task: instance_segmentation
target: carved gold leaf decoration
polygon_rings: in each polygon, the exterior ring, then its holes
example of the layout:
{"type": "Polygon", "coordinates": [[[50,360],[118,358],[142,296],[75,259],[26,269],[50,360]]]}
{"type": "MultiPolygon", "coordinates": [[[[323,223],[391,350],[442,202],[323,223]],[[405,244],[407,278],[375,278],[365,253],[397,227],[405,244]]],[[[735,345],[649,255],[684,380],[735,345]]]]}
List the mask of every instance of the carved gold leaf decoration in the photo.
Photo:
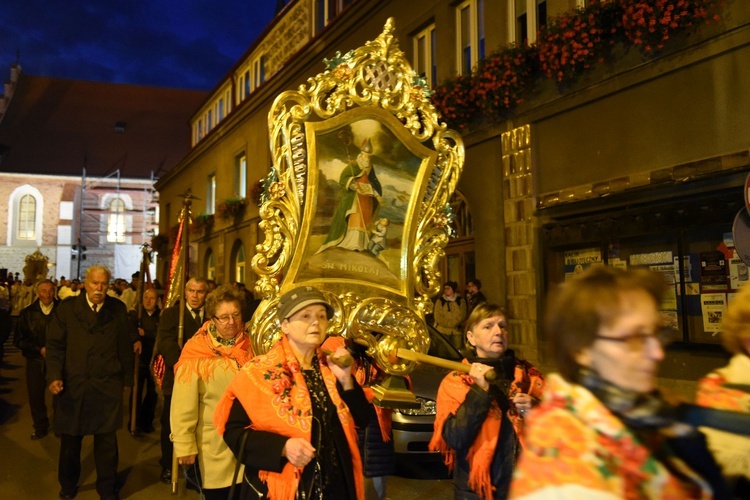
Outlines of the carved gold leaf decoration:
{"type": "Polygon", "coordinates": [[[327,293],[336,311],[336,317],[329,327],[329,334],[345,335],[368,347],[368,352],[384,370],[393,375],[407,374],[413,364],[393,357],[394,349],[400,347],[426,352],[430,344],[423,315],[430,309],[431,298],[440,291],[439,263],[450,235],[451,212],[448,202],[460,176],[464,160],[464,147],[460,135],[443,124],[429,98],[431,93],[423,78],[414,72],[398,46],[393,19],[389,19],[379,37],[354,50],[325,61],[326,70],[310,79],[296,90],[280,93],[267,116],[273,164],[262,200],[259,225],[265,240],[257,246],[251,265],[259,277],[255,289],[263,298],[250,326],[256,353],[265,352],[281,333],[275,312],[280,294],[294,286],[294,276],[287,276],[292,258],[302,247],[300,234],[309,235],[313,220],[306,204],[317,200],[317,155],[311,144],[311,123],[330,120],[356,108],[380,108],[371,119],[384,111],[394,127],[403,127],[403,137],[420,145],[435,159],[425,160],[412,194],[414,210],[410,212],[415,219],[408,224],[410,233],[402,236],[410,244],[404,266],[410,266],[409,281],[402,294],[380,293],[366,282],[339,284],[327,291],[325,280],[313,283],[327,293]]]}

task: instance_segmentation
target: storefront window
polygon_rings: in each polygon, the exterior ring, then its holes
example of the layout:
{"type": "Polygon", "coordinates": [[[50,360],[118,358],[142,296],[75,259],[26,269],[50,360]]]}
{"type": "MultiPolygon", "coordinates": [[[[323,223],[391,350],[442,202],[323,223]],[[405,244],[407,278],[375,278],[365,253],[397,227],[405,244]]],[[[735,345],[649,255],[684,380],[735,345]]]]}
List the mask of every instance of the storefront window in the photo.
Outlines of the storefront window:
{"type": "Polygon", "coordinates": [[[676,328],[678,340],[685,344],[720,344],[720,326],[727,304],[748,280],[747,266],[735,255],[732,234],[732,224],[738,211],[745,208],[742,193],[733,191],[696,200],[659,204],[636,209],[621,210],[574,218],[544,225],[542,231],[545,265],[545,279],[547,290],[555,284],[569,279],[593,264],[603,264],[627,269],[642,268],[663,273],[668,284],[667,294],[661,306],[664,323],[676,328]]]}

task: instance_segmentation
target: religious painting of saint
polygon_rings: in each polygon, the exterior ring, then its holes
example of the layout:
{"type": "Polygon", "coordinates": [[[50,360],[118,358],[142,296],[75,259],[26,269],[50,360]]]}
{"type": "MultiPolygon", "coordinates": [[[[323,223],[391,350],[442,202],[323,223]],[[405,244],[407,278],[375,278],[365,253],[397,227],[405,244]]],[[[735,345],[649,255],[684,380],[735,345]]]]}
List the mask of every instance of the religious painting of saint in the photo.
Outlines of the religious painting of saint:
{"type": "Polygon", "coordinates": [[[383,190],[375,171],[372,166],[372,144],[369,138],[364,141],[356,160],[347,164],[341,174],[339,182],[340,189],[339,193],[340,200],[332,218],[330,231],[324,243],[318,251],[319,252],[331,247],[337,247],[357,251],[364,251],[370,247],[370,229],[373,223],[373,216],[377,211],[382,200],[383,190]]]}
{"type": "Polygon", "coordinates": [[[307,139],[310,157],[308,197],[305,212],[310,218],[300,235],[304,242],[295,253],[291,269],[297,283],[329,280],[367,282],[404,295],[412,268],[408,264],[415,231],[414,215],[424,191],[424,181],[434,164],[435,153],[425,147],[404,130],[402,125],[389,114],[372,112],[343,114],[326,122],[307,123],[307,139]]]}

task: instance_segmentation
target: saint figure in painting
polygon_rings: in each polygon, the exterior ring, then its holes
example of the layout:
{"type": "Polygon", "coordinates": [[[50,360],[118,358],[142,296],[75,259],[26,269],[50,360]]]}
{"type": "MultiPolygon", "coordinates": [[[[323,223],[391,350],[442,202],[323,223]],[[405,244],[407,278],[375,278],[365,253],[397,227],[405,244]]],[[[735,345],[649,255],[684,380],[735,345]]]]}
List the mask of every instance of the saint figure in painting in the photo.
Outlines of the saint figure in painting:
{"type": "Polygon", "coordinates": [[[342,171],[339,182],[340,187],[339,202],[333,215],[328,236],[318,252],[333,247],[337,247],[357,251],[367,251],[370,241],[368,230],[374,221],[382,196],[382,188],[372,165],[372,155],[373,149],[370,139],[365,139],[360,152],[355,161],[349,163],[342,171]]]}

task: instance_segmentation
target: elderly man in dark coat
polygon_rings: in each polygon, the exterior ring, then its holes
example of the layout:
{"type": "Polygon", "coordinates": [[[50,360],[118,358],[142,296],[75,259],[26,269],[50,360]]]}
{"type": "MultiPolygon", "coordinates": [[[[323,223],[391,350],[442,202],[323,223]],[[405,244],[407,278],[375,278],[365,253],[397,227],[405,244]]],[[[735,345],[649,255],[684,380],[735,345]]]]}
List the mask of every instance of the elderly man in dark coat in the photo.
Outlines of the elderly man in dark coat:
{"type": "Polygon", "coordinates": [[[80,457],[83,435],[94,435],[94,458],[97,475],[96,490],[102,499],[118,499],[116,480],[118,461],[116,430],[122,426],[122,404],[124,387],[133,385],[133,340],[137,335],[122,302],[106,295],[111,275],[109,270],[102,266],[93,266],[87,270],[84,286],[85,293],[60,303],[47,332],[47,377],[50,391],[54,394],[55,414],[53,428],[61,437],[58,478],[61,485],[60,499],[74,498],[77,492],[81,468],[80,457]]]}
{"type": "Polygon", "coordinates": [[[34,428],[31,440],[37,440],[42,439],[48,434],[49,422],[45,398],[47,385],[45,377],[46,369],[45,363],[46,349],[46,331],[51,321],[54,317],[54,310],[59,302],[54,299],[55,285],[51,280],[46,279],[37,283],[35,288],[38,299],[21,311],[14,339],[15,346],[20,349],[27,362],[26,374],[29,402],[34,428]]]}
{"type": "MultiPolygon", "coordinates": [[[[171,475],[173,455],[173,445],[170,438],[171,431],[170,416],[172,391],[174,384],[174,366],[180,358],[181,346],[178,340],[179,330],[179,304],[167,308],[162,312],[158,328],[158,332],[155,349],[164,359],[165,372],[161,388],[164,400],[161,418],[161,449],[162,453],[160,463],[162,470],[160,478],[163,483],[168,484],[172,481],[171,475]]],[[[186,306],[183,313],[183,343],[190,339],[209,318],[205,318],[205,303],[208,290],[208,282],[203,278],[192,277],[187,281],[185,288],[185,298],[186,306]]]]}

